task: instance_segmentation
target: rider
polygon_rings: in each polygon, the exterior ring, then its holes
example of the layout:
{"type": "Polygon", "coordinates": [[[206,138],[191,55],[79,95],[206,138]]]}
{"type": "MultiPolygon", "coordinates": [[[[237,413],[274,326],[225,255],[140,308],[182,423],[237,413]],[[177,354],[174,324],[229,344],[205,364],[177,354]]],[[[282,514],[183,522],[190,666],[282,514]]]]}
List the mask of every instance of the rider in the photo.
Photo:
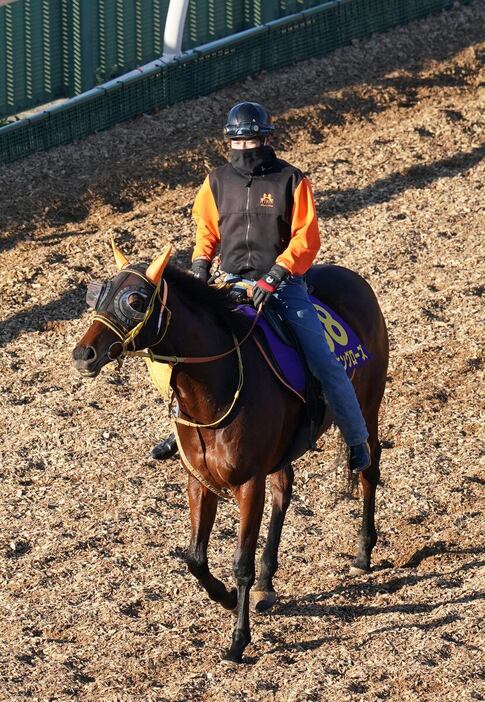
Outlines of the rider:
{"type": "MultiPolygon", "coordinates": [[[[231,162],[214,169],[206,178],[195,200],[193,214],[197,226],[195,246],[192,259],[192,273],[207,283],[211,265],[220,244],[221,267],[223,271],[255,282],[253,289],[253,304],[257,307],[273,296],[280,312],[298,338],[310,370],[320,382],[327,402],[350,450],[350,468],[355,474],[364,470],[370,465],[368,433],[353,386],[344,369],[328,346],[321,323],[307,293],[304,276],[318,252],[320,245],[317,216],[309,180],[295,167],[277,157],[271,145],[271,136],[274,129],[267,111],[260,103],[240,102],[228,112],[225,135],[231,142],[231,162]]],[[[172,434],[153,449],[152,457],[165,458],[177,452],[176,443],[172,434]]]]}

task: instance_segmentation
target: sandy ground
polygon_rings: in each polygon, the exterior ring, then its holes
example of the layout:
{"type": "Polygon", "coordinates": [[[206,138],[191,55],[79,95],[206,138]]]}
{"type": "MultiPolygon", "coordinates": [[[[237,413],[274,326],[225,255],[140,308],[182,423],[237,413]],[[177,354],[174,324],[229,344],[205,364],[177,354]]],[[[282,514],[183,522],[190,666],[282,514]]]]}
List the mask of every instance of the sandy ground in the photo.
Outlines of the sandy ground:
{"type": "MultiPolygon", "coordinates": [[[[275,701],[281,702],[483,700],[483,563],[483,343],[484,123],[483,74],[485,5],[476,2],[275,74],[265,74],[207,97],[128,123],[80,142],[12,165],[0,171],[0,398],[2,496],[0,503],[0,700],[80,700],[92,702],[275,701]],[[253,641],[242,666],[223,666],[219,660],[231,637],[232,617],[209,602],[185,567],[184,554],[189,534],[185,475],[177,459],[160,465],[148,458],[150,446],[168,431],[167,407],[150,384],[143,364],[132,359],[118,373],[107,367],[93,383],[81,378],[71,366],[70,352],[90,322],[84,299],[87,280],[112,275],[114,270],[107,241],[112,233],[134,260],[150,260],[167,240],[176,245],[178,262],[186,264],[193,244],[190,204],[205,172],[225,157],[219,131],[229,105],[242,97],[262,100],[278,115],[280,153],[307,171],[314,185],[322,233],[321,261],[335,261],[361,272],[374,286],[386,317],[391,339],[391,363],[382,421],[383,460],[377,512],[379,535],[372,574],[353,581],[347,574],[359,526],[360,500],[340,497],[341,480],[332,468],[337,442],[333,433],[297,465],[295,494],[283,536],[277,585],[280,598],[270,615],[253,615],[253,641]]],[[[230,582],[238,514],[233,504],[221,504],[209,550],[214,573],[230,582]]]]}

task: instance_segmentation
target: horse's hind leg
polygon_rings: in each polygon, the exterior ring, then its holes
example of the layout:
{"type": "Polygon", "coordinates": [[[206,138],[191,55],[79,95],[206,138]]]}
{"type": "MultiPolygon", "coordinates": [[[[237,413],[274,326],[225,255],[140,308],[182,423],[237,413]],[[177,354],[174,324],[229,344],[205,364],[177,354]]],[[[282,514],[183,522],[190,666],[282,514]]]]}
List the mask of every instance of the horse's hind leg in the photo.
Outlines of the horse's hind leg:
{"type": "Polygon", "coordinates": [[[251,594],[251,600],[254,608],[258,611],[264,611],[268,609],[275,603],[277,596],[273,586],[273,579],[278,567],[278,552],[285,515],[291,500],[294,475],[291,464],[270,476],[272,496],[272,510],[267,539],[261,560],[259,578],[251,594]]]}
{"type": "Polygon", "coordinates": [[[265,476],[259,476],[244,484],[239,490],[238,498],[240,509],[240,526],[238,538],[238,544],[234,560],[234,571],[237,587],[237,619],[232,638],[232,644],[224,659],[235,662],[241,662],[244,649],[251,642],[249,616],[249,599],[250,589],[255,579],[255,553],[264,505],[265,485],[265,476]]]}
{"type": "Polygon", "coordinates": [[[369,572],[370,568],[372,551],[377,542],[377,533],[374,520],[375,508],[375,494],[380,475],[379,465],[381,454],[381,446],[378,437],[378,410],[376,410],[375,415],[371,421],[367,418],[367,424],[369,432],[369,443],[371,451],[371,465],[360,476],[363,493],[363,513],[362,526],[359,535],[357,555],[350,569],[350,575],[354,576],[369,572]]]}
{"type": "Polygon", "coordinates": [[[213,576],[209,571],[207,555],[207,546],[217,511],[218,497],[191,476],[189,476],[189,486],[188,490],[192,531],[190,544],[187,554],[187,561],[189,570],[207,592],[210,598],[219,603],[225,608],[231,610],[235,609],[237,602],[237,593],[235,589],[228,591],[223,583],[213,576]]]}

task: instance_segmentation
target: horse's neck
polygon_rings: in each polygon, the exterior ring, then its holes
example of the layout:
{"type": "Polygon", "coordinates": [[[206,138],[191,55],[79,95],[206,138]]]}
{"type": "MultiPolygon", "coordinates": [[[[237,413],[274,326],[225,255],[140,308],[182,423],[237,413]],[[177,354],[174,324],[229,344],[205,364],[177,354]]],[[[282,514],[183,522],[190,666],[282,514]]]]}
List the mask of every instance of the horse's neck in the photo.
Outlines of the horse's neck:
{"type": "MultiPolygon", "coordinates": [[[[237,381],[237,357],[235,353],[226,358],[211,362],[196,364],[179,364],[174,366],[171,383],[180,406],[181,411],[203,423],[207,423],[213,420],[216,413],[230,400],[237,381]]],[[[234,344],[230,330],[225,328],[214,316],[211,312],[203,308],[190,306],[172,291],[167,302],[172,316],[167,331],[162,343],[154,351],[161,354],[182,357],[210,357],[229,350],[234,344]]]]}

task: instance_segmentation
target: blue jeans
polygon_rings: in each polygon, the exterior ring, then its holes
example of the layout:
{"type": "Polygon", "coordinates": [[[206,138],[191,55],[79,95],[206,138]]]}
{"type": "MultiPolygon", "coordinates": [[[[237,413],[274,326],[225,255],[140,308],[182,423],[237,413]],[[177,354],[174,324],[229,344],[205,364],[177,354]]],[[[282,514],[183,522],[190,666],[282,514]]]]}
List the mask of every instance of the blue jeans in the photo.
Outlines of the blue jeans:
{"type": "Polygon", "coordinates": [[[280,315],[288,322],[299,341],[310,370],[320,382],[326,401],[333,415],[335,422],[349,446],[360,444],[368,438],[368,431],[353,386],[344,369],[328,346],[321,323],[309,298],[305,282],[302,276],[289,276],[278,288],[273,297],[280,315]]]}

